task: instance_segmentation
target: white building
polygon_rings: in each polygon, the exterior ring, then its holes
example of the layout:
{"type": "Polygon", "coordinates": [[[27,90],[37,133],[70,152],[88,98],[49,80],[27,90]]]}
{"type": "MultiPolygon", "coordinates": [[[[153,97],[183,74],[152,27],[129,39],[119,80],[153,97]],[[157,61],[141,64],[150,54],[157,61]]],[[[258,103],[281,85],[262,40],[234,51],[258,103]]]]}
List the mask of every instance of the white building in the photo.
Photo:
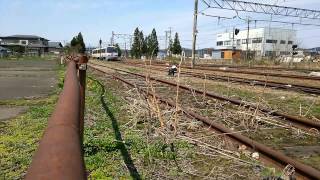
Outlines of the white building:
{"type": "MultiPolygon", "coordinates": [[[[256,56],[272,56],[287,55],[292,52],[292,45],[296,43],[296,31],[289,29],[274,28],[264,27],[266,28],[249,29],[249,35],[248,48],[250,52],[254,51],[256,56]]],[[[232,49],[233,46],[238,50],[246,51],[247,47],[247,40],[248,30],[242,30],[236,35],[234,35],[234,42],[232,43],[233,36],[233,32],[229,32],[217,34],[217,49],[232,49]]]]}

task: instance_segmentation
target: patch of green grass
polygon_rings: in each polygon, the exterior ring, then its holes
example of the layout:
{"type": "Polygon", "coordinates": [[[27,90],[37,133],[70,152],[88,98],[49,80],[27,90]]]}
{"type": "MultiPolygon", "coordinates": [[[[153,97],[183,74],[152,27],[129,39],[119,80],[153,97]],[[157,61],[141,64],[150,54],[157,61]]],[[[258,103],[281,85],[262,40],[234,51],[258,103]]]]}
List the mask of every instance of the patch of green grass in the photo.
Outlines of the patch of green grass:
{"type": "MultiPolygon", "coordinates": [[[[27,99],[1,101],[0,105],[15,106],[25,106],[29,107],[27,111],[23,114],[14,119],[8,120],[4,122],[0,122],[0,179],[22,179],[28,167],[31,162],[33,154],[38,146],[39,141],[47,124],[47,121],[53,110],[58,99],[58,94],[61,90],[61,88],[57,88],[49,97],[38,99],[27,99]]],[[[58,72],[59,76],[59,83],[62,83],[63,79],[64,71],[61,67],[58,72]]]]}
{"type": "Polygon", "coordinates": [[[130,72],[136,73],[141,71],[140,70],[136,68],[129,68],[127,70],[130,72]]]}
{"type": "Polygon", "coordinates": [[[318,169],[319,169],[319,166],[317,165],[320,165],[320,157],[319,155],[316,155],[312,156],[308,158],[302,158],[302,162],[309,165],[314,167],[318,169]]]}
{"type": "Polygon", "coordinates": [[[42,102],[37,104],[31,105],[27,112],[19,117],[1,124],[0,137],[0,161],[1,173],[0,177],[5,177],[5,179],[18,179],[22,178],[27,168],[31,162],[32,156],[38,145],[39,140],[47,123],[47,120],[54,108],[57,97],[53,96],[45,103],[42,102]]]}
{"type": "Polygon", "coordinates": [[[229,87],[226,85],[219,84],[215,85],[209,85],[208,87],[216,93],[235,98],[238,98],[250,102],[259,102],[259,97],[263,99],[263,103],[267,102],[269,106],[273,109],[277,109],[285,113],[299,115],[300,107],[301,106],[302,115],[305,115],[306,112],[308,112],[306,117],[311,118],[311,116],[316,116],[314,117],[320,118],[320,98],[307,98],[303,95],[288,95],[284,94],[276,95],[273,93],[267,92],[262,94],[262,93],[255,92],[249,89],[246,89],[234,87],[227,88],[229,87]],[[284,99],[280,99],[283,95],[284,99]]]}
{"type": "Polygon", "coordinates": [[[255,140],[271,147],[273,147],[277,149],[281,149],[281,147],[300,146],[316,145],[320,145],[320,139],[317,137],[312,136],[308,135],[298,136],[299,135],[292,133],[294,132],[290,130],[276,129],[268,129],[270,130],[265,130],[261,131],[257,134],[253,133],[254,134],[248,134],[248,136],[255,140]]]}
{"type": "Polygon", "coordinates": [[[143,179],[148,179],[151,173],[148,169],[152,166],[156,165],[159,161],[167,162],[173,164],[179,158],[178,153],[179,151],[190,152],[193,146],[183,141],[177,141],[173,143],[174,145],[169,144],[159,137],[148,142],[142,133],[126,127],[123,125],[129,121],[128,115],[122,108],[126,103],[116,95],[109,89],[102,95],[110,111],[115,120],[106,113],[101,103],[101,94],[103,92],[98,82],[88,78],[88,88],[89,94],[86,98],[87,113],[89,110],[91,114],[95,114],[94,122],[85,122],[91,124],[85,127],[84,149],[85,155],[85,160],[87,169],[90,173],[91,178],[96,179],[130,179],[132,178],[125,164],[125,159],[127,158],[123,152],[123,147],[127,150],[134,165],[143,179]],[[116,130],[112,122],[117,122],[123,141],[119,141],[115,132],[116,130]]]}
{"type": "Polygon", "coordinates": [[[266,167],[268,168],[263,168],[262,172],[261,173],[262,177],[280,177],[282,176],[282,172],[279,171],[274,168],[270,168],[266,167]]]}

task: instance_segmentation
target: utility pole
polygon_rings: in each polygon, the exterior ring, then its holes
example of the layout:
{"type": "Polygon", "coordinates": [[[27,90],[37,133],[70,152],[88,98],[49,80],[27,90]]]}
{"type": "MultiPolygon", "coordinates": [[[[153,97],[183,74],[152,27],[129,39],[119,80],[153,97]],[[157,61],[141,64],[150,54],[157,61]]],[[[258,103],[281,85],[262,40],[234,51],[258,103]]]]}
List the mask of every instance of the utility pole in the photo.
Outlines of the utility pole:
{"type": "Polygon", "coordinates": [[[114,31],[112,31],[111,42],[111,46],[114,46],[114,35],[115,35],[114,31]]]}
{"type": "Polygon", "coordinates": [[[192,51],[192,60],[191,67],[193,68],[195,64],[195,56],[196,46],[197,30],[197,24],[198,8],[198,0],[195,0],[194,9],[194,13],[193,28],[193,36],[192,51]]]}
{"type": "MultiPolygon", "coordinates": [[[[172,27],[169,27],[169,41],[170,39],[172,43],[173,42],[172,37],[172,27]]],[[[172,53],[170,49],[169,52],[170,50],[170,55],[172,55],[172,53]]]]}
{"type": "Polygon", "coordinates": [[[247,32],[246,47],[246,61],[248,61],[248,57],[249,53],[248,54],[249,48],[249,37],[250,23],[249,17],[247,17],[247,21],[248,25],[247,28],[247,32]]]}
{"type": "Polygon", "coordinates": [[[165,31],[165,47],[166,55],[168,55],[168,35],[169,31],[165,31]]]}
{"type": "Polygon", "coordinates": [[[166,35],[166,45],[167,55],[171,55],[170,49],[169,45],[171,45],[167,43],[171,41],[170,40],[172,40],[172,26],[171,28],[170,26],[168,31],[165,31],[166,35]],[[169,40],[169,41],[167,40],[168,38],[169,40]]]}
{"type": "Polygon", "coordinates": [[[233,33],[232,38],[232,62],[231,62],[233,65],[234,59],[235,45],[234,46],[235,32],[235,27],[233,27],[233,31],[232,35],[233,33]]]}
{"type": "Polygon", "coordinates": [[[169,27],[169,38],[172,39],[172,27],[169,27]]]}
{"type": "Polygon", "coordinates": [[[100,49],[99,50],[99,55],[100,53],[99,57],[100,55],[99,59],[101,60],[101,55],[102,41],[100,37],[99,43],[100,49]]]}

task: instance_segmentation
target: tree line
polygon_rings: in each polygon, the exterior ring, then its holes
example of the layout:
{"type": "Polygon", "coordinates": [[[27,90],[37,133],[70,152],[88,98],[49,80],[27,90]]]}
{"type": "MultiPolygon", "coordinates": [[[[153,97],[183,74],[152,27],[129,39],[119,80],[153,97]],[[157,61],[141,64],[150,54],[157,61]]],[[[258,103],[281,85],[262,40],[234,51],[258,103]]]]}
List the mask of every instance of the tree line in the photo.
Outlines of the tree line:
{"type": "MultiPolygon", "coordinates": [[[[145,37],[142,30],[141,32],[138,27],[137,27],[134,32],[133,39],[133,43],[131,47],[131,56],[135,58],[139,59],[143,56],[145,56],[148,58],[152,58],[156,57],[159,51],[159,44],[156,30],[154,28],[152,31],[149,35],[145,37]]],[[[169,39],[169,46],[168,48],[170,57],[173,54],[181,54],[182,50],[180,43],[179,36],[177,32],[175,35],[174,41],[172,43],[172,39],[169,39]]]]}
{"type": "Polygon", "coordinates": [[[158,54],[159,50],[159,44],[157,34],[155,29],[152,30],[151,34],[147,35],[149,36],[144,37],[143,31],[140,31],[138,27],[137,27],[134,32],[133,39],[133,43],[131,49],[131,56],[140,60],[141,56],[145,56],[148,58],[152,58],[156,56],[158,54]]]}
{"type": "Polygon", "coordinates": [[[178,33],[175,33],[175,37],[173,43],[172,42],[171,38],[169,41],[169,49],[171,53],[170,52],[170,56],[171,54],[175,54],[177,55],[182,53],[182,47],[181,47],[178,33]]]}
{"type": "MultiPolygon", "coordinates": [[[[148,58],[152,58],[156,57],[159,51],[159,44],[156,30],[154,28],[152,31],[148,36],[144,36],[143,31],[140,31],[138,27],[137,27],[134,32],[133,39],[133,43],[131,49],[131,56],[135,58],[139,59],[143,56],[146,56],[148,58]]],[[[66,50],[69,52],[78,53],[85,53],[86,49],[82,34],[80,31],[77,36],[73,37],[69,45],[66,46],[66,50]]],[[[175,36],[173,42],[171,38],[169,40],[169,48],[168,46],[169,56],[176,53],[176,55],[181,54],[182,50],[182,47],[181,47],[178,33],[175,33],[175,36]]],[[[119,54],[120,57],[121,55],[121,50],[118,44],[115,44],[115,47],[119,54]]]]}
{"type": "Polygon", "coordinates": [[[81,32],[79,32],[77,36],[74,36],[70,42],[70,43],[67,44],[64,49],[65,49],[66,53],[82,53],[84,54],[86,50],[86,47],[84,42],[83,37],[81,32]]]}

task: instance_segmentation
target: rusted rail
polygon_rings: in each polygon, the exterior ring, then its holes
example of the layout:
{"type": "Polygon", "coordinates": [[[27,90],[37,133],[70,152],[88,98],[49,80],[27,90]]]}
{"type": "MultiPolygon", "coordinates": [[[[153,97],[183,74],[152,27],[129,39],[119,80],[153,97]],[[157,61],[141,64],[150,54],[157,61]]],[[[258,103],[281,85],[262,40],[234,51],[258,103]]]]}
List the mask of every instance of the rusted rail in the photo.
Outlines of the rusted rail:
{"type": "MultiPolygon", "coordinates": [[[[300,75],[286,74],[276,73],[258,72],[254,72],[239,70],[229,70],[227,69],[225,70],[217,68],[213,68],[197,67],[198,70],[200,70],[214,71],[221,72],[236,73],[245,74],[258,75],[274,77],[291,78],[297,79],[314,80],[320,80],[320,77],[316,77],[304,75],[300,75]]],[[[188,69],[191,67],[182,67],[188,69]]]]}
{"type": "MultiPolygon", "coordinates": [[[[209,97],[220,100],[229,102],[233,104],[253,109],[257,109],[265,113],[275,116],[281,117],[288,121],[302,126],[310,129],[313,128],[319,130],[320,130],[320,123],[313,121],[303,117],[299,117],[283,113],[275,110],[263,108],[253,104],[249,104],[242,101],[237,100],[222,96],[217,94],[206,92],[204,92],[200,90],[185,86],[179,84],[179,88],[182,89],[194,92],[201,95],[205,94],[208,98],[209,97]]],[[[131,72],[115,68],[112,68],[104,65],[96,64],[92,64],[95,65],[105,67],[118,71],[120,71],[137,76],[141,77],[146,78],[146,76],[141,74],[131,72]]],[[[156,81],[172,86],[177,86],[177,84],[173,82],[161,79],[159,79],[152,77],[147,77],[152,80],[156,81]]],[[[93,66],[89,65],[89,66],[94,68],[93,66]]]]}
{"type": "MultiPolygon", "coordinates": [[[[311,179],[320,179],[320,171],[313,168],[289,157],[280,152],[273,149],[265,145],[255,141],[247,137],[240,134],[236,133],[220,124],[214,122],[208,118],[200,115],[188,109],[183,109],[182,107],[181,111],[185,114],[191,117],[203,122],[213,128],[225,134],[231,138],[241,143],[246,145],[272,159],[281,164],[285,166],[289,164],[295,167],[298,173],[311,179]]],[[[155,97],[161,102],[170,105],[171,107],[175,107],[175,103],[165,99],[149,91],[148,92],[142,89],[139,90],[150,96],[155,97]]],[[[113,78],[118,80],[133,87],[136,87],[136,85],[124,79],[117,76],[111,74],[113,78]]],[[[106,74],[106,72],[102,70],[95,67],[88,65],[98,71],[106,74]]]]}
{"type": "MultiPolygon", "coordinates": [[[[314,80],[320,80],[320,77],[309,76],[305,75],[298,75],[288,74],[276,73],[258,72],[254,72],[239,70],[225,69],[227,70],[217,68],[199,67],[192,68],[188,66],[182,66],[183,69],[201,70],[203,70],[215,72],[235,73],[243,74],[247,74],[263,76],[273,77],[290,78],[297,79],[314,80]]],[[[165,66],[165,64],[154,64],[152,65],[159,66],[165,66]]],[[[138,63],[136,64],[140,64],[142,63],[138,63]]]]}
{"type": "Polygon", "coordinates": [[[85,74],[87,58],[84,56],[79,57],[71,57],[72,61],[68,62],[65,78],[64,87],[61,93],[53,114],[49,119],[47,127],[36,152],[33,158],[32,163],[29,168],[26,177],[27,180],[40,180],[47,179],[45,180],[66,179],[75,180],[86,179],[86,175],[82,149],[83,123],[85,79],[85,74]],[[76,68],[79,67],[79,72],[76,68]]]}
{"type": "MultiPolygon", "coordinates": [[[[184,71],[182,71],[181,74],[187,75],[195,77],[204,79],[217,80],[231,82],[235,82],[244,84],[255,85],[266,87],[273,88],[288,90],[299,92],[301,92],[318,95],[320,94],[320,88],[314,87],[295,84],[291,84],[278,82],[274,81],[266,80],[265,81],[257,79],[247,78],[233,77],[218,75],[206,74],[206,75],[199,73],[184,71]]],[[[137,67],[142,67],[142,65],[141,64],[131,63],[127,62],[126,64],[137,67]]],[[[148,67],[154,70],[164,70],[159,67],[153,67],[148,67]]]]}
{"type": "Polygon", "coordinates": [[[269,70],[286,71],[299,71],[304,72],[319,71],[320,69],[302,68],[294,68],[276,67],[270,67],[264,66],[266,67],[260,66],[254,66],[236,65],[231,65],[225,64],[227,65],[210,64],[199,64],[196,66],[205,67],[227,67],[237,69],[241,69],[258,70],[269,70]]]}
{"type": "MultiPolygon", "coordinates": [[[[312,68],[290,68],[275,66],[276,67],[268,66],[256,66],[240,65],[222,64],[218,64],[200,63],[202,64],[197,64],[195,65],[195,69],[198,67],[213,67],[217,68],[226,67],[234,69],[240,69],[257,70],[268,70],[285,71],[297,72],[296,71],[304,72],[308,73],[314,71],[320,71],[320,69],[312,68]]],[[[166,64],[166,62],[160,61],[154,61],[153,64],[166,64]]],[[[185,66],[188,63],[184,63],[185,66]]]]}

